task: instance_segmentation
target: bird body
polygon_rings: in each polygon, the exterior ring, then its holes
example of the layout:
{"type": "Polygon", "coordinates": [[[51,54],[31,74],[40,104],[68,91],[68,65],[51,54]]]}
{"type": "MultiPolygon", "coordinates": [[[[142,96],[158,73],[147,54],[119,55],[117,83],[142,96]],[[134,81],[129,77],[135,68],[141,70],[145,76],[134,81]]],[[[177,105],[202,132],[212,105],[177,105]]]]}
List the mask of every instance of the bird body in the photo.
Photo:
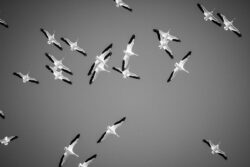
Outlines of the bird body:
{"type": "Polygon", "coordinates": [[[124,2],[122,1],[124,0],[114,0],[116,4],[116,7],[122,7],[130,11],[131,13],[132,11],[132,10],[129,5],[124,2]]]}
{"type": "Polygon", "coordinates": [[[23,84],[24,83],[28,82],[32,82],[38,84],[39,84],[39,81],[36,79],[29,76],[29,73],[25,74],[23,74],[20,72],[14,72],[13,75],[17,76],[22,79],[23,84]]]}

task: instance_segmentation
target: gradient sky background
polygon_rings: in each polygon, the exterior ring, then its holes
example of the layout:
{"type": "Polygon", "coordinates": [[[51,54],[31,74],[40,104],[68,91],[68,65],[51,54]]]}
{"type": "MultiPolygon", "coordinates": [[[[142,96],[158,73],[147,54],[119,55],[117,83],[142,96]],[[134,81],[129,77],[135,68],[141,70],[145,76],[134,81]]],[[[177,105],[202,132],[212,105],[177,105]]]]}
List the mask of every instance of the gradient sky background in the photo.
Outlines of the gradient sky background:
{"type": "Polygon", "coordinates": [[[249,44],[250,14],[248,1],[244,0],[233,1],[225,0],[196,1],[178,0],[125,0],[134,9],[133,14],[122,8],[116,8],[113,0],[27,0],[23,1],[11,0],[0,0],[0,17],[9,23],[10,29],[0,26],[0,72],[2,78],[0,84],[0,109],[6,113],[6,120],[0,120],[0,138],[17,134],[20,138],[7,146],[0,145],[0,167],[18,167],[50,167],[57,166],[65,147],[78,132],[82,135],[74,150],[81,158],[70,157],[64,167],[75,166],[96,152],[99,157],[89,166],[94,167],[161,167],[165,166],[174,167],[214,166],[222,167],[249,166],[249,142],[250,138],[249,103],[250,96],[249,85],[249,55],[250,49],[249,44]],[[113,55],[108,63],[109,67],[120,66],[124,50],[128,41],[132,34],[136,35],[134,51],[141,56],[130,58],[130,70],[141,76],[142,80],[124,79],[116,72],[106,73],[102,72],[90,87],[87,73],[96,55],[113,42],[113,55]],[[198,2],[204,5],[207,9],[224,14],[230,19],[236,18],[233,24],[242,32],[243,37],[239,38],[232,32],[226,31],[210,22],[204,22],[202,14],[196,6],[198,2]],[[72,86],[54,79],[50,72],[44,66],[51,63],[44,55],[45,51],[59,58],[65,57],[63,63],[73,70],[74,76],[66,75],[72,79],[72,86]],[[89,56],[85,57],[80,54],[72,52],[66,44],[60,41],[63,47],[63,51],[47,43],[45,36],[40,31],[41,26],[51,32],[55,31],[56,39],[67,37],[73,41],[79,39],[79,45],[85,49],[89,56]],[[175,60],[171,60],[167,54],[158,48],[159,43],[156,36],[153,32],[152,28],[158,28],[164,31],[171,29],[170,33],[177,36],[183,41],[179,43],[171,43],[170,46],[175,55],[175,60]],[[117,131],[121,138],[110,136],[102,144],[96,144],[97,140],[107,127],[124,116],[128,117],[125,123],[117,131]],[[193,53],[185,66],[190,73],[179,72],[172,82],[167,85],[166,80],[174,67],[174,63],[180,60],[190,49],[193,53]],[[203,138],[210,139],[215,143],[221,142],[220,147],[228,154],[229,160],[225,161],[219,156],[213,156],[209,148],[202,142],[203,138]],[[31,83],[23,84],[20,79],[12,75],[13,71],[27,73],[39,80],[41,84],[37,85],[31,83]]]}

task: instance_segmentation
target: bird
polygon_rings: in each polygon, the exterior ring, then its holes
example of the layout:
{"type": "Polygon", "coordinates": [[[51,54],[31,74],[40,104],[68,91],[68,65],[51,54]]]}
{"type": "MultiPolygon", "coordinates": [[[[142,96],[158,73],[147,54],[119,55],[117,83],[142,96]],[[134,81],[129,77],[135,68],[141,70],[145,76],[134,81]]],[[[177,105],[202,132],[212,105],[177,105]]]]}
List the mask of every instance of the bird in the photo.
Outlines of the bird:
{"type": "Polygon", "coordinates": [[[99,72],[103,71],[110,72],[109,70],[105,69],[105,66],[106,62],[108,59],[103,63],[102,62],[97,65],[94,70],[94,71],[91,76],[89,83],[91,85],[97,77],[98,73],[99,75],[99,72]]]}
{"type": "Polygon", "coordinates": [[[111,126],[107,126],[107,128],[106,132],[104,132],[98,140],[97,143],[101,143],[109,134],[112,134],[118,137],[121,137],[116,133],[116,129],[123,124],[123,123],[126,119],[126,117],[123,117],[123,118],[116,122],[111,126]]]}
{"type": "Polygon", "coordinates": [[[169,29],[167,33],[162,31],[162,30],[157,29],[153,29],[153,33],[154,31],[157,35],[157,37],[160,43],[159,47],[160,49],[164,49],[167,54],[168,54],[171,59],[174,59],[174,57],[173,53],[168,44],[169,44],[170,41],[180,42],[182,41],[178,38],[169,34],[169,30],[170,31],[169,29]]]}
{"type": "Polygon", "coordinates": [[[23,83],[30,82],[34,83],[39,84],[39,81],[36,79],[29,76],[29,73],[28,73],[25,75],[20,72],[13,72],[13,76],[14,75],[20,78],[21,78],[23,83]]]}
{"type": "Polygon", "coordinates": [[[0,20],[0,24],[7,28],[9,28],[9,26],[5,20],[1,19],[0,20]]]}
{"type": "Polygon", "coordinates": [[[105,66],[108,67],[108,65],[106,65],[105,61],[107,62],[111,56],[112,54],[111,50],[113,45],[112,43],[110,44],[103,50],[101,54],[96,56],[95,59],[95,61],[91,66],[88,73],[88,76],[92,74],[93,70],[93,68],[94,70],[99,63],[104,63],[105,66]]]}
{"type": "Polygon", "coordinates": [[[204,6],[199,3],[197,3],[198,8],[203,12],[204,16],[204,20],[206,21],[210,20],[208,21],[211,21],[220,27],[222,25],[216,17],[214,16],[213,11],[208,11],[204,6]]]}
{"type": "Polygon", "coordinates": [[[233,25],[234,19],[230,21],[225,17],[226,16],[220,13],[217,13],[217,14],[222,21],[223,21],[224,27],[223,27],[225,31],[228,31],[229,30],[234,32],[238,37],[242,37],[242,35],[240,31],[233,25]]]}
{"type": "Polygon", "coordinates": [[[91,162],[97,157],[97,154],[95,154],[93,155],[87,159],[82,163],[79,163],[78,167],[88,167],[91,162]]]}
{"type": "Polygon", "coordinates": [[[5,115],[3,111],[1,109],[0,112],[0,117],[3,119],[5,119],[5,115]]]}
{"type": "Polygon", "coordinates": [[[11,136],[9,137],[7,136],[2,139],[0,139],[0,143],[6,146],[12,141],[18,138],[18,136],[11,136]]]}
{"type": "Polygon", "coordinates": [[[57,60],[53,55],[46,52],[45,54],[48,59],[53,63],[54,63],[54,66],[63,71],[71,75],[73,75],[73,72],[66,66],[61,62],[65,59],[63,57],[61,60],[57,60]]]}
{"type": "Polygon", "coordinates": [[[52,73],[53,73],[55,81],[56,80],[58,79],[63,81],[71,85],[72,85],[72,81],[70,81],[70,79],[66,77],[62,74],[62,70],[59,70],[58,72],[58,68],[55,66],[52,67],[48,65],[44,66],[52,73]]]}
{"type": "Polygon", "coordinates": [[[169,77],[167,81],[168,82],[170,82],[175,76],[178,71],[186,71],[184,72],[189,73],[184,67],[184,66],[192,52],[190,50],[182,59],[178,64],[176,61],[174,71],[173,70],[169,77]]]}
{"type": "Polygon", "coordinates": [[[76,51],[84,55],[84,56],[88,56],[87,55],[86,51],[82,48],[81,49],[78,45],[78,38],[77,41],[73,42],[67,38],[61,37],[61,40],[65,42],[66,44],[70,46],[70,50],[72,51],[76,51]]]}
{"type": "Polygon", "coordinates": [[[136,79],[141,79],[139,75],[138,77],[138,75],[133,73],[129,71],[129,67],[125,68],[127,69],[122,68],[121,70],[121,68],[113,67],[112,69],[122,74],[124,79],[128,78],[128,77],[136,79]],[[125,70],[122,70],[123,69],[125,70]]]}
{"type": "Polygon", "coordinates": [[[40,28],[40,31],[46,36],[48,40],[47,43],[50,45],[51,44],[55,45],[58,49],[63,50],[62,46],[61,45],[55,38],[55,32],[51,35],[48,31],[43,28],[40,28]]]}
{"type": "Polygon", "coordinates": [[[170,34],[170,29],[166,32],[163,31],[159,29],[153,29],[153,31],[157,34],[159,42],[161,39],[165,39],[169,41],[180,42],[182,41],[177,37],[170,34]]]}
{"type": "Polygon", "coordinates": [[[130,6],[123,2],[123,0],[114,0],[115,4],[116,2],[116,7],[122,7],[126,9],[131,12],[133,11],[131,7],[130,9],[130,6]]]}
{"type": "Polygon", "coordinates": [[[127,45],[126,50],[123,51],[125,55],[124,55],[122,63],[123,63],[122,67],[126,68],[128,65],[129,58],[132,56],[138,56],[138,54],[134,53],[132,50],[134,45],[135,39],[135,34],[133,34],[130,39],[127,45]]]}
{"type": "Polygon", "coordinates": [[[224,158],[226,161],[228,158],[224,151],[223,151],[219,148],[219,144],[216,145],[211,142],[211,140],[203,139],[202,141],[208,145],[211,149],[212,150],[211,153],[214,154],[218,154],[224,158]]]}
{"type": "Polygon", "coordinates": [[[77,157],[78,157],[80,156],[76,154],[73,149],[74,149],[74,148],[78,141],[80,137],[80,134],[77,134],[74,139],[70,142],[70,145],[66,147],[65,145],[64,149],[64,153],[61,158],[60,160],[59,167],[62,167],[63,165],[66,161],[68,157],[68,156],[73,155],[77,157]]]}

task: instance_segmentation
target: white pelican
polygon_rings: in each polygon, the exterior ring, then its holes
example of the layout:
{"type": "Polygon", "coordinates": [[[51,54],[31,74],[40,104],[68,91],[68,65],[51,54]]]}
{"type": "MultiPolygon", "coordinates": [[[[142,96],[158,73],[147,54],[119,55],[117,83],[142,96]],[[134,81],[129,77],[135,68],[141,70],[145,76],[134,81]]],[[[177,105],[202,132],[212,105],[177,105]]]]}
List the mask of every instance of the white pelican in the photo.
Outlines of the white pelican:
{"type": "Polygon", "coordinates": [[[219,26],[221,26],[221,24],[217,18],[213,15],[213,11],[208,11],[204,6],[199,3],[197,3],[198,8],[203,12],[204,16],[204,20],[207,21],[208,21],[208,20],[213,22],[214,23],[219,26]]]}
{"type": "Polygon", "coordinates": [[[138,56],[138,54],[137,54],[132,51],[134,45],[135,39],[135,34],[133,34],[130,39],[127,45],[126,50],[123,51],[125,55],[124,55],[122,63],[123,64],[122,67],[127,68],[129,59],[131,56],[138,56]]]}
{"type": "Polygon", "coordinates": [[[184,72],[189,73],[184,67],[184,66],[187,61],[189,56],[190,56],[192,52],[190,50],[182,59],[178,64],[176,61],[174,71],[171,73],[167,81],[168,82],[170,82],[175,76],[178,71],[186,71],[184,72]]]}
{"type": "Polygon", "coordinates": [[[104,132],[98,140],[97,143],[101,143],[109,134],[112,134],[118,137],[121,137],[116,133],[116,129],[123,124],[123,123],[126,119],[126,117],[123,117],[122,119],[116,122],[111,126],[107,126],[107,128],[106,132],[104,132]]]}
{"type": "Polygon", "coordinates": [[[25,75],[20,72],[13,72],[13,76],[14,75],[20,78],[21,78],[23,83],[30,82],[34,83],[39,84],[39,81],[37,79],[33,78],[32,79],[29,75],[29,73],[28,73],[25,75]]]}
{"type": "Polygon", "coordinates": [[[46,30],[42,28],[39,30],[46,36],[48,40],[47,42],[50,46],[50,44],[54,44],[55,46],[61,50],[63,50],[63,48],[62,48],[60,43],[55,39],[55,33],[52,34],[52,35],[46,30]]]}
{"type": "Polygon", "coordinates": [[[108,59],[107,58],[103,64],[102,62],[97,65],[94,70],[94,72],[93,72],[89,82],[90,86],[91,85],[97,77],[99,73],[99,72],[103,71],[110,72],[109,70],[105,69],[105,65],[108,59]]]}
{"type": "Polygon", "coordinates": [[[69,78],[65,77],[62,73],[62,70],[59,70],[58,72],[58,68],[55,66],[51,67],[51,66],[46,65],[46,67],[52,74],[53,72],[54,78],[56,81],[58,79],[63,81],[71,85],[72,85],[72,83],[69,78]]]}
{"type": "Polygon", "coordinates": [[[94,68],[95,70],[96,66],[100,63],[102,63],[107,67],[109,66],[104,62],[107,62],[111,56],[112,54],[111,50],[113,45],[112,43],[106,47],[102,52],[101,54],[96,56],[95,58],[95,62],[92,64],[88,73],[88,76],[92,74],[94,68]]]}
{"type": "Polygon", "coordinates": [[[0,143],[6,146],[12,141],[18,138],[18,136],[11,136],[9,137],[7,136],[2,139],[0,139],[0,143]]]}
{"type": "Polygon", "coordinates": [[[67,73],[73,75],[72,71],[66,66],[61,62],[65,59],[63,57],[61,60],[57,60],[52,54],[46,53],[45,52],[46,57],[54,64],[54,66],[61,70],[62,70],[67,73]]]}
{"type": "Polygon", "coordinates": [[[238,37],[239,37],[243,36],[242,35],[240,32],[233,24],[234,19],[230,21],[222,14],[221,13],[217,13],[217,14],[223,22],[224,26],[224,30],[228,31],[227,30],[233,31],[238,37]]]}
{"type": "Polygon", "coordinates": [[[72,51],[76,51],[84,55],[85,56],[87,56],[86,51],[82,48],[78,46],[78,38],[77,41],[73,42],[67,38],[62,37],[61,40],[63,41],[70,46],[70,50],[72,51]]]}
{"type": "Polygon", "coordinates": [[[214,154],[218,154],[224,158],[226,161],[228,158],[225,153],[226,152],[224,152],[219,148],[219,144],[216,145],[214,144],[209,140],[203,139],[203,142],[207,144],[211,149],[212,150],[211,153],[214,154]]]}
{"type": "Polygon", "coordinates": [[[115,4],[116,2],[116,7],[122,7],[126,9],[131,12],[132,12],[132,8],[129,8],[131,7],[122,1],[124,0],[114,0],[115,4]]]}
{"type": "Polygon", "coordinates": [[[71,141],[69,146],[68,147],[64,147],[64,151],[65,151],[60,160],[59,167],[63,166],[63,165],[67,159],[69,155],[73,155],[77,157],[79,157],[73,150],[78,141],[80,137],[80,134],[77,134],[75,138],[71,141]]]}

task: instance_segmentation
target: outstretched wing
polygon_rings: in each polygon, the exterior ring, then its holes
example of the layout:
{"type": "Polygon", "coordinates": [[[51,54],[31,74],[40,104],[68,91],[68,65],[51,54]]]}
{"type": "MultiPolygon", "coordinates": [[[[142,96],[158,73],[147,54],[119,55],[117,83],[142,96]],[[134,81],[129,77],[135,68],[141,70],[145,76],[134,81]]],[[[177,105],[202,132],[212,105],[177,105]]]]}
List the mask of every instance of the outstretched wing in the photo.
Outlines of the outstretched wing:
{"type": "Polygon", "coordinates": [[[40,31],[48,38],[50,38],[48,37],[52,35],[46,30],[42,28],[40,28],[40,31]]]}
{"type": "Polygon", "coordinates": [[[172,80],[174,72],[175,71],[172,71],[167,81],[168,84],[171,80],[172,80]]]}
{"type": "Polygon", "coordinates": [[[120,73],[122,73],[122,70],[121,69],[116,67],[112,67],[112,69],[120,73]]]}
{"type": "Polygon", "coordinates": [[[68,156],[68,154],[65,155],[64,153],[61,157],[59,164],[59,167],[62,167],[66,160],[68,156]]]}
{"type": "Polygon", "coordinates": [[[87,56],[87,54],[84,49],[83,49],[78,46],[77,45],[76,51],[85,56],[87,56]]]}
{"type": "Polygon", "coordinates": [[[85,163],[87,163],[87,167],[93,160],[94,159],[97,157],[97,154],[95,154],[93,155],[87,159],[86,158],[85,163]]]}
{"type": "Polygon", "coordinates": [[[202,11],[200,12],[206,13],[204,12],[208,12],[208,11],[204,6],[199,3],[197,3],[198,8],[202,11]]]}
{"type": "Polygon", "coordinates": [[[39,81],[34,78],[29,78],[29,82],[30,82],[34,83],[39,84],[39,81]]]}
{"type": "Polygon", "coordinates": [[[186,62],[189,56],[191,55],[192,51],[190,51],[182,58],[183,59],[181,60],[186,62]]]}
{"type": "Polygon", "coordinates": [[[136,79],[140,79],[140,75],[139,77],[137,74],[130,72],[130,73],[129,77],[132,78],[136,79]]]}
{"type": "Polygon", "coordinates": [[[168,47],[164,49],[167,54],[168,54],[171,59],[174,59],[174,57],[172,53],[172,52],[169,47],[168,47]]]}
{"type": "Polygon", "coordinates": [[[80,133],[76,135],[74,139],[70,142],[70,147],[72,147],[72,150],[77,143],[80,137],[80,133]]]}
{"type": "Polygon", "coordinates": [[[112,43],[106,47],[102,52],[102,54],[103,54],[111,49],[113,45],[113,43],[112,43]]]}
{"type": "Polygon", "coordinates": [[[128,7],[130,6],[124,3],[122,4],[121,5],[121,6],[131,12],[133,11],[132,8],[128,7]]]}
{"type": "Polygon", "coordinates": [[[53,42],[54,46],[56,46],[59,50],[63,50],[63,49],[60,43],[56,40],[53,42]]]}
{"type": "Polygon", "coordinates": [[[12,141],[18,138],[18,136],[11,136],[10,139],[10,141],[12,141]]]}
{"type": "Polygon", "coordinates": [[[2,110],[0,110],[0,117],[3,119],[5,119],[5,116],[2,110]]]}
{"type": "Polygon", "coordinates": [[[98,140],[97,143],[100,143],[106,138],[107,134],[105,131],[98,140]]]}
{"type": "Polygon", "coordinates": [[[19,72],[13,72],[13,76],[14,75],[22,79],[23,74],[19,72]]]}
{"type": "Polygon", "coordinates": [[[91,66],[89,71],[87,75],[89,75],[87,76],[91,75],[94,68],[96,64],[97,63],[93,63],[91,66]]]}
{"type": "Polygon", "coordinates": [[[61,37],[60,39],[68,45],[70,46],[72,42],[67,38],[61,37]]]}
{"type": "Polygon", "coordinates": [[[53,72],[52,68],[48,65],[45,66],[52,74],[53,72]]]}
{"type": "Polygon", "coordinates": [[[221,13],[217,13],[217,16],[224,22],[228,21],[227,20],[226,17],[222,14],[221,13]]]}
{"type": "Polygon", "coordinates": [[[161,36],[159,30],[157,29],[153,29],[153,33],[154,31],[157,35],[158,40],[160,41],[161,40],[161,36]]]}
{"type": "Polygon", "coordinates": [[[54,59],[56,58],[52,55],[46,52],[45,54],[48,59],[53,63],[56,61],[58,60],[56,59],[54,59]]]}
{"type": "Polygon", "coordinates": [[[238,37],[241,37],[242,35],[238,29],[233,25],[232,25],[228,28],[235,33],[238,37]]]}
{"type": "Polygon", "coordinates": [[[210,147],[211,147],[211,143],[210,140],[205,139],[201,140],[208,145],[210,147]]]}
{"type": "Polygon", "coordinates": [[[90,79],[89,84],[91,85],[94,81],[96,78],[98,73],[95,71],[94,71],[90,79]]]}
{"type": "Polygon", "coordinates": [[[126,117],[124,117],[118,121],[113,124],[115,125],[119,125],[120,126],[126,119],[126,117]]]}
{"type": "Polygon", "coordinates": [[[223,152],[219,152],[221,153],[217,153],[226,160],[228,159],[227,155],[223,152]]]}
{"type": "Polygon", "coordinates": [[[1,19],[0,20],[0,24],[7,28],[9,27],[9,26],[6,21],[5,21],[1,19]]]}

